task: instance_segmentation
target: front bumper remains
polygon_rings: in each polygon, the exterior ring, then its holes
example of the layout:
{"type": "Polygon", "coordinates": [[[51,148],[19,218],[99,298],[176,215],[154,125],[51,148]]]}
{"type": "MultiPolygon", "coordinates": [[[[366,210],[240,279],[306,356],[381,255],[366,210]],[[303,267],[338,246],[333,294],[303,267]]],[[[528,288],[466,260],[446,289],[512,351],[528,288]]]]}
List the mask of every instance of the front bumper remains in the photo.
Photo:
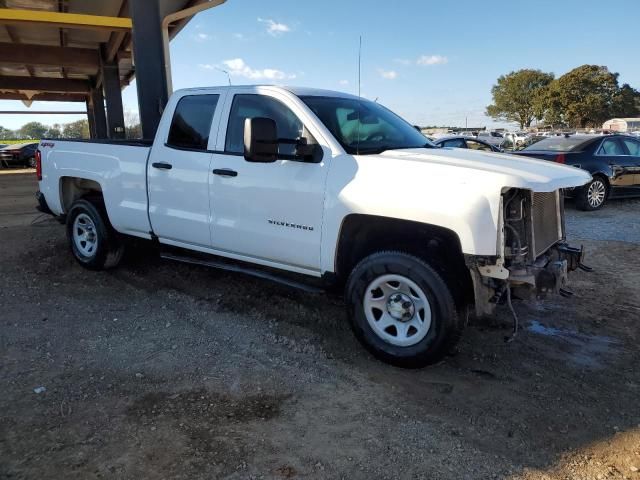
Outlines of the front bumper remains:
{"type": "Polygon", "coordinates": [[[584,255],[584,249],[572,247],[565,242],[559,242],[533,262],[527,264],[504,266],[487,265],[486,259],[479,258],[467,259],[467,263],[472,279],[474,290],[476,316],[493,315],[495,308],[505,297],[509,288],[514,298],[519,298],[524,300],[541,299],[550,294],[559,294],[565,296],[573,295],[567,288],[569,272],[579,269],[586,271],[592,270],[583,264],[584,255]]]}

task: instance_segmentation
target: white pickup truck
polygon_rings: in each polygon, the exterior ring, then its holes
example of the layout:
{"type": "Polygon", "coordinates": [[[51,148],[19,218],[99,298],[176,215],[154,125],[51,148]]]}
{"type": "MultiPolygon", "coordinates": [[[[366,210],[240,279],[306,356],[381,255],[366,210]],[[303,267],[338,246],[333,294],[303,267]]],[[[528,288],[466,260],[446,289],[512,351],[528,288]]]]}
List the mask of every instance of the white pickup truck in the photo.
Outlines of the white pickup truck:
{"type": "Polygon", "coordinates": [[[357,338],[377,357],[400,366],[422,366],[440,359],[459,337],[469,313],[490,314],[498,303],[511,303],[512,290],[520,298],[563,292],[568,272],[581,266],[582,252],[565,244],[562,188],[581,186],[591,180],[589,174],[579,169],[534,159],[462,149],[437,148],[412,126],[379,104],[346,94],[313,89],[266,86],[243,86],[188,89],[175,92],[169,101],[153,142],[129,142],[42,140],[36,157],[40,208],[65,221],[71,252],[88,269],[115,267],[122,256],[124,236],[141,237],[184,253],[200,252],[218,266],[230,262],[247,273],[288,271],[334,286],[344,286],[348,314],[357,338]]]}

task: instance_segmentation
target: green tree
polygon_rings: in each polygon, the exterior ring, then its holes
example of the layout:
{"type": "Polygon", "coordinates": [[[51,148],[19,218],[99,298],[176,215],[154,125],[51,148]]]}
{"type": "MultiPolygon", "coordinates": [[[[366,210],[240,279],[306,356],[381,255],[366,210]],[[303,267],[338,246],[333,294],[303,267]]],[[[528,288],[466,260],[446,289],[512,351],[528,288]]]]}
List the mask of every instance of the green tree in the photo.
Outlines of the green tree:
{"type": "Polygon", "coordinates": [[[614,98],[613,105],[612,117],[637,117],[640,113],[640,93],[627,84],[624,83],[614,98]]]}
{"type": "Polygon", "coordinates": [[[629,97],[636,91],[627,86],[622,90],[618,84],[618,74],[610,72],[606,66],[584,65],[574,69],[555,80],[550,84],[545,96],[544,105],[544,117],[546,123],[563,123],[576,128],[595,127],[601,126],[604,121],[617,115],[617,111],[624,105],[628,106],[629,97]]]}
{"type": "Polygon", "coordinates": [[[125,126],[126,138],[129,139],[141,139],[142,137],[142,132],[141,125],[142,124],[138,123],[137,124],[127,125],[125,126]]]}
{"type": "Polygon", "coordinates": [[[23,138],[34,139],[38,139],[42,138],[47,130],[47,126],[39,122],[30,122],[24,125],[20,128],[19,133],[23,138]]]}
{"type": "Polygon", "coordinates": [[[142,131],[139,117],[136,111],[126,109],[124,113],[125,127],[126,138],[131,139],[138,139],[142,138],[142,131]]]}
{"type": "Polygon", "coordinates": [[[61,138],[62,136],[62,126],[59,124],[55,124],[51,126],[50,126],[45,133],[44,137],[47,138],[61,138]]]}
{"type": "Polygon", "coordinates": [[[0,126],[0,140],[14,139],[16,135],[15,132],[2,126],[0,126]]]}
{"type": "Polygon", "coordinates": [[[84,138],[89,138],[89,125],[87,119],[82,119],[74,122],[68,123],[64,125],[62,132],[62,137],[65,138],[77,139],[84,138]]]}
{"type": "Polygon", "coordinates": [[[489,105],[486,110],[487,115],[497,120],[503,121],[516,122],[520,125],[520,128],[529,127],[534,118],[541,118],[540,99],[549,84],[553,81],[554,77],[553,73],[546,73],[539,70],[525,69],[500,76],[491,91],[493,99],[493,104],[489,105]]]}

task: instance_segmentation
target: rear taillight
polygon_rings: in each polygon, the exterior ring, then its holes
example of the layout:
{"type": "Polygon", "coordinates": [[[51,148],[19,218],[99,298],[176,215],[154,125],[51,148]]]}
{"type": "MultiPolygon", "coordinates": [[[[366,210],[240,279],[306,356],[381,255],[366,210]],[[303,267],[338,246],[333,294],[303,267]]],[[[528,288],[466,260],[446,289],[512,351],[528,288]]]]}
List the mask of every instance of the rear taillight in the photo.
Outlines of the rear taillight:
{"type": "Polygon", "coordinates": [[[560,153],[555,157],[555,161],[556,163],[565,164],[566,162],[565,155],[564,153],[560,153]]]}
{"type": "Polygon", "coordinates": [[[42,165],[41,154],[40,150],[36,150],[35,154],[36,166],[36,172],[37,180],[40,181],[42,180],[42,165]]]}

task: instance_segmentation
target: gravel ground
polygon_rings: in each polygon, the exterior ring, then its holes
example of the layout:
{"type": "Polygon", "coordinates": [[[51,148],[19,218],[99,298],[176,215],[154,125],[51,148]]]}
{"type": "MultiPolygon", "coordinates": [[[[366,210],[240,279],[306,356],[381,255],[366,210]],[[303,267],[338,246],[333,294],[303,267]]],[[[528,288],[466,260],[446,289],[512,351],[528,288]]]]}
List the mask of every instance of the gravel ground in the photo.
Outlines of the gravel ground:
{"type": "Polygon", "coordinates": [[[638,212],[640,212],[640,199],[617,199],[610,201],[607,207],[594,212],[587,212],[576,210],[571,201],[567,202],[566,228],[572,237],[576,238],[596,240],[612,240],[621,242],[640,243],[640,221],[638,221],[638,212]]]}
{"type": "Polygon", "coordinates": [[[502,311],[495,320],[470,324],[456,354],[429,368],[406,371],[377,362],[355,341],[347,325],[341,299],[325,295],[310,295],[241,275],[157,260],[142,245],[134,250],[119,269],[108,273],[83,271],[69,255],[61,225],[32,213],[34,183],[31,176],[0,175],[0,385],[0,478],[130,479],[373,478],[486,479],[640,479],[640,375],[638,350],[640,307],[639,201],[619,201],[592,215],[566,208],[571,239],[586,246],[594,273],[576,272],[571,277],[575,297],[532,304],[516,304],[523,327],[515,342],[504,343],[511,319],[502,311]]]}

